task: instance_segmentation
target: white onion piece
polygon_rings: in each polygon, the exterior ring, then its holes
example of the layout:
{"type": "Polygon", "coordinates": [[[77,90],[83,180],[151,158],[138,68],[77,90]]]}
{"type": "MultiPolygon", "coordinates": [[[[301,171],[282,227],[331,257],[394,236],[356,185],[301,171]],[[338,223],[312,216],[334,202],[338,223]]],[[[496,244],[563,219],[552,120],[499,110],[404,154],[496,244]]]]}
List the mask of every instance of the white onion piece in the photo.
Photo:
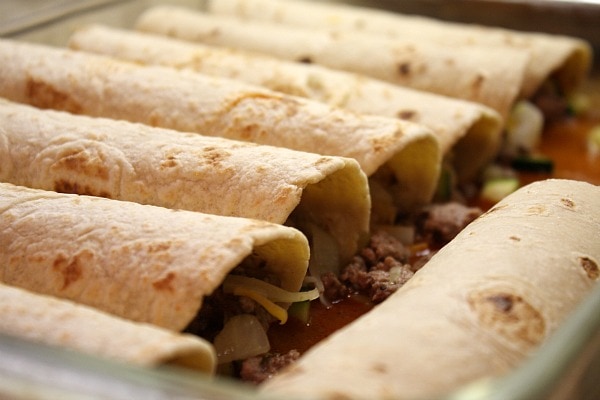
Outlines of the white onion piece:
{"type": "Polygon", "coordinates": [[[312,276],[319,276],[326,272],[332,272],[338,275],[340,264],[338,244],[333,236],[321,228],[314,224],[310,224],[311,242],[311,255],[309,261],[309,269],[312,276]]]}
{"type": "Polygon", "coordinates": [[[515,156],[523,152],[530,153],[537,147],[541,139],[544,122],[544,118],[542,112],[533,104],[524,100],[520,100],[513,108],[506,122],[506,138],[503,151],[506,155],[515,156]]]}
{"type": "Polygon", "coordinates": [[[242,360],[254,356],[266,353],[270,350],[270,344],[266,333],[256,316],[248,314],[241,314],[233,317],[226,323],[223,329],[215,338],[213,344],[217,353],[218,363],[221,364],[237,360],[242,360]]]}

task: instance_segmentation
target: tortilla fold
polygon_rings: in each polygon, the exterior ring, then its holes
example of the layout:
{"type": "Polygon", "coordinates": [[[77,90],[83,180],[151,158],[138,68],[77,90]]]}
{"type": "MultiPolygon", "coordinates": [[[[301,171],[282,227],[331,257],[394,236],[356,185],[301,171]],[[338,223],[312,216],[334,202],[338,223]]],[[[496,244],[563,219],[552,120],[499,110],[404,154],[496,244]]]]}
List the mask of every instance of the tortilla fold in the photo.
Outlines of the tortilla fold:
{"type": "Polygon", "coordinates": [[[340,30],[307,29],[269,22],[246,20],[231,16],[203,13],[197,10],[164,6],[156,6],[144,12],[136,21],[136,29],[208,44],[225,46],[267,54],[292,61],[318,64],[332,68],[362,74],[403,86],[480,103],[495,109],[505,118],[519,94],[528,58],[526,53],[512,49],[490,52],[488,48],[470,47],[452,47],[406,39],[391,39],[380,36],[340,30]]]}
{"type": "Polygon", "coordinates": [[[98,55],[7,40],[2,40],[0,46],[0,95],[11,100],[34,105],[40,108],[53,108],[80,114],[126,120],[211,136],[218,136],[327,155],[355,158],[368,177],[382,168],[391,169],[395,178],[395,201],[401,209],[408,210],[431,201],[439,174],[441,158],[438,141],[430,130],[423,126],[393,118],[361,115],[302,98],[287,95],[235,81],[157,66],[141,66],[98,55]]]}
{"type": "Polygon", "coordinates": [[[308,28],[331,28],[371,34],[377,34],[390,38],[426,41],[448,46],[482,46],[499,52],[498,48],[512,48],[526,51],[530,56],[527,64],[520,94],[525,98],[531,97],[550,76],[555,75],[560,90],[567,95],[573,92],[585,79],[591,67],[592,51],[590,44],[579,38],[541,33],[527,32],[470,24],[455,23],[424,17],[404,14],[336,2],[335,4],[321,2],[297,0],[220,0],[207,2],[209,11],[216,14],[234,15],[247,19],[270,21],[308,28]]]}
{"type": "Polygon", "coordinates": [[[161,365],[174,365],[213,374],[216,363],[216,355],[211,345],[198,337],[188,334],[179,334],[147,324],[136,323],[107,314],[92,308],[49,296],[40,295],[18,288],[0,284],[0,332],[23,339],[74,350],[99,357],[146,367],[153,367],[161,365]]]}
{"type": "Polygon", "coordinates": [[[41,189],[98,196],[159,206],[227,216],[245,217],[301,227],[311,222],[326,231],[336,240],[341,262],[349,260],[363,244],[369,232],[370,200],[367,178],[354,159],[320,155],[263,145],[164,129],[123,121],[74,115],[64,112],[44,110],[0,99],[0,181],[41,189]]]}
{"type": "Polygon", "coordinates": [[[0,278],[2,282],[38,293],[70,300],[134,321],[148,323],[174,331],[182,331],[197,316],[205,297],[211,294],[236,267],[251,256],[264,273],[272,274],[273,283],[288,291],[298,292],[307,271],[309,252],[308,242],[301,232],[293,228],[252,219],[218,216],[182,210],[175,210],[129,202],[82,195],[64,194],[1,183],[0,189],[0,278]]]}
{"type": "Polygon", "coordinates": [[[600,187],[583,182],[564,180],[548,180],[527,185],[507,197],[464,229],[456,238],[443,248],[398,291],[371,311],[310,349],[290,368],[265,383],[263,391],[280,396],[327,399],[351,399],[382,398],[405,399],[436,398],[476,379],[501,376],[517,366],[554,332],[568,315],[598,283],[600,272],[600,187]]]}
{"type": "Polygon", "coordinates": [[[421,124],[431,129],[439,140],[442,154],[451,153],[459,180],[468,181],[495,156],[498,150],[503,122],[499,114],[492,109],[476,103],[468,102],[402,87],[360,75],[327,68],[317,65],[301,64],[257,54],[178,40],[159,35],[117,29],[99,25],[91,25],[78,30],[70,37],[69,46],[74,49],[102,54],[142,64],[159,65],[191,70],[200,73],[234,79],[266,87],[272,90],[308,98],[359,113],[378,115],[403,119],[421,124]]]}

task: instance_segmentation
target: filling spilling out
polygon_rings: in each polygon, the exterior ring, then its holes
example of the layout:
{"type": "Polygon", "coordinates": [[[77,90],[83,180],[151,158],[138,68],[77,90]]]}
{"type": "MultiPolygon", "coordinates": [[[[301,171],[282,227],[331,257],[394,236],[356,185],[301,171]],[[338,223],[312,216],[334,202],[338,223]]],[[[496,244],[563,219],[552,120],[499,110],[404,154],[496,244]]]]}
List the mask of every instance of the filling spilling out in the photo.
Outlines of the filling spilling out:
{"type": "Polygon", "coordinates": [[[410,215],[398,215],[393,224],[373,224],[369,242],[346,265],[331,267],[329,244],[336,242],[321,229],[312,229],[307,235],[312,248],[308,274],[300,293],[282,292],[277,278],[258,260],[250,257],[234,270],[222,285],[210,296],[206,298],[199,315],[185,330],[210,340],[215,345],[219,360],[218,374],[257,384],[265,381],[296,360],[310,347],[367,312],[399,289],[443,246],[455,237],[463,228],[504,197],[527,183],[548,178],[577,179],[600,185],[600,171],[597,167],[600,157],[600,115],[587,108],[585,97],[565,101],[552,84],[548,84],[530,101],[517,102],[507,122],[503,146],[496,160],[483,171],[477,181],[464,184],[454,181],[452,167],[444,167],[434,201],[410,215]]]}

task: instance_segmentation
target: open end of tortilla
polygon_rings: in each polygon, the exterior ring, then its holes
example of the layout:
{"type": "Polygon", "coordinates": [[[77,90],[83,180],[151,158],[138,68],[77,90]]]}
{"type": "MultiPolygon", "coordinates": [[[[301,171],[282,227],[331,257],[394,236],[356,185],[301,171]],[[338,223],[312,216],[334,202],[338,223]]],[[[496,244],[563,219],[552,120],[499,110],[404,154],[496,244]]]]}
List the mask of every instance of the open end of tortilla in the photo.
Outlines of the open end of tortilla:
{"type": "MultiPolygon", "coordinates": [[[[362,172],[358,163],[351,159],[347,159],[344,167],[328,175],[320,181],[307,185],[304,189],[300,203],[290,217],[290,224],[297,226],[311,239],[313,228],[323,230],[337,244],[340,264],[349,261],[354,254],[366,243],[369,230],[371,203],[368,181],[366,175],[362,172]]],[[[310,251],[315,251],[313,245],[310,251]]]]}
{"type": "Polygon", "coordinates": [[[408,213],[429,202],[432,198],[435,191],[440,173],[440,164],[441,155],[438,141],[434,136],[424,135],[421,138],[414,140],[406,146],[385,164],[393,171],[397,183],[391,189],[395,204],[401,214],[408,213]]]}
{"type": "Polygon", "coordinates": [[[288,232],[288,236],[284,238],[282,234],[277,240],[257,238],[253,249],[253,255],[264,261],[267,269],[279,278],[281,288],[290,291],[298,291],[301,287],[303,281],[307,271],[308,260],[310,255],[308,246],[306,246],[306,240],[299,231],[292,230],[288,232]]]}
{"type": "Polygon", "coordinates": [[[207,373],[212,375],[215,371],[217,360],[214,349],[208,342],[200,341],[195,339],[186,345],[181,345],[174,349],[172,353],[165,355],[163,359],[158,361],[160,364],[185,368],[207,373]]]}
{"type": "Polygon", "coordinates": [[[472,126],[469,130],[452,148],[453,156],[452,160],[459,182],[465,182],[471,181],[486,164],[495,157],[499,149],[501,141],[502,125],[502,121],[499,115],[487,114],[482,114],[482,117],[476,122],[472,126]]]}
{"type": "MultiPolygon", "coordinates": [[[[219,368],[230,368],[232,362],[263,354],[269,351],[270,345],[267,331],[272,323],[286,324],[288,318],[287,309],[291,303],[315,299],[320,295],[316,288],[300,292],[307,270],[309,254],[307,239],[299,230],[279,226],[280,229],[265,229],[254,232],[251,252],[236,262],[222,282],[210,295],[203,299],[202,306],[195,317],[188,324],[184,332],[200,336],[214,345],[219,368]]],[[[204,360],[175,356],[170,363],[182,365],[189,363],[197,364],[201,367],[204,360]]],[[[231,372],[221,372],[227,374],[231,372]]]]}
{"type": "Polygon", "coordinates": [[[568,37],[562,38],[553,38],[551,43],[546,42],[540,38],[540,47],[527,68],[520,95],[523,98],[530,98],[548,81],[554,83],[561,94],[568,96],[578,89],[587,77],[592,65],[593,52],[590,44],[582,40],[568,37]]]}
{"type": "Polygon", "coordinates": [[[555,75],[562,92],[568,95],[578,88],[587,77],[592,65],[592,50],[590,45],[584,41],[578,41],[563,64],[555,73],[555,75]]]}

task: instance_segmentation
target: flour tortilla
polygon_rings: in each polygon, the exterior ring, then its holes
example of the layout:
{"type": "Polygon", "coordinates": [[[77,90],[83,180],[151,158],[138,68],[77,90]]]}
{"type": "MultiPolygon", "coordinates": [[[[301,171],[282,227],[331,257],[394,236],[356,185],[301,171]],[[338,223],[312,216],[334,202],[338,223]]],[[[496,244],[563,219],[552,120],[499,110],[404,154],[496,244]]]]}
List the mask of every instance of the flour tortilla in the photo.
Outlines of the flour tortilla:
{"type": "Polygon", "coordinates": [[[53,108],[80,114],[121,119],[211,136],[218,136],[328,155],[355,158],[367,176],[371,176],[381,168],[390,169],[397,182],[394,200],[400,209],[409,210],[429,202],[433,196],[439,174],[441,159],[437,140],[431,131],[423,126],[393,118],[360,115],[313,101],[283,94],[240,82],[162,67],[146,67],[115,60],[104,56],[2,39],[0,49],[0,95],[10,100],[31,104],[43,108],[53,108]]]}
{"type": "Polygon", "coordinates": [[[348,261],[364,243],[368,234],[371,208],[367,178],[354,159],[320,155],[281,148],[175,131],[122,121],[76,115],[50,110],[44,110],[0,99],[0,181],[41,189],[98,196],[159,206],[229,216],[245,217],[298,226],[314,224],[327,232],[336,240],[341,263],[348,261]]]}
{"type": "Polygon", "coordinates": [[[392,398],[397,399],[435,398],[476,379],[501,376],[517,366],[557,329],[565,318],[598,283],[600,260],[600,188],[588,183],[564,180],[550,180],[531,184],[510,195],[466,228],[450,243],[439,251],[409,282],[376,308],[315,346],[294,365],[264,385],[263,391],[283,397],[338,399],[392,398]]]}
{"type": "Polygon", "coordinates": [[[291,61],[310,62],[337,69],[358,73],[411,88],[481,103],[494,109],[503,116],[507,115],[518,96],[529,56],[524,52],[506,48],[490,52],[488,48],[470,47],[453,48],[449,46],[413,40],[390,39],[380,36],[341,30],[306,29],[262,21],[245,20],[231,16],[203,13],[196,10],[165,6],[156,6],[145,11],[136,21],[136,29],[208,44],[225,46],[267,54],[291,61]]]}
{"type": "Polygon", "coordinates": [[[246,19],[270,21],[313,29],[332,28],[370,34],[376,34],[395,39],[406,39],[430,42],[448,46],[481,46],[496,51],[500,48],[511,48],[526,51],[530,56],[526,68],[520,95],[525,98],[532,96],[550,76],[555,75],[560,89],[567,95],[573,92],[585,79],[591,67],[592,53],[590,44],[583,40],[573,37],[530,32],[521,32],[513,30],[437,20],[425,17],[410,15],[340,3],[335,4],[314,1],[292,0],[209,0],[207,6],[211,13],[226,15],[233,15],[246,19]]]}
{"type": "Polygon", "coordinates": [[[440,142],[441,152],[446,155],[451,154],[460,180],[468,181],[497,154],[503,122],[499,114],[492,109],[479,104],[414,90],[364,76],[331,69],[317,65],[301,64],[261,55],[217,46],[210,46],[173,39],[158,35],[118,29],[100,25],[91,25],[78,30],[70,37],[69,46],[74,49],[93,52],[143,64],[160,65],[239,80],[289,94],[308,98],[359,113],[379,115],[404,119],[424,125],[432,130],[440,142]]]}
{"type": "Polygon", "coordinates": [[[41,295],[18,288],[0,284],[0,333],[27,340],[77,351],[107,359],[147,367],[153,367],[161,365],[173,365],[192,369],[211,374],[215,372],[216,356],[213,347],[206,341],[196,336],[176,333],[147,324],[136,323],[84,306],[68,301],[49,296],[41,295]]]}
{"type": "Polygon", "coordinates": [[[70,300],[134,321],[148,323],[174,331],[182,331],[198,313],[205,297],[211,294],[234,268],[250,255],[265,263],[264,268],[279,280],[279,287],[289,291],[299,291],[306,274],[310,250],[305,235],[293,228],[252,219],[218,216],[182,210],[175,210],[129,202],[82,195],[65,194],[0,183],[0,281],[38,293],[70,300]]]}

